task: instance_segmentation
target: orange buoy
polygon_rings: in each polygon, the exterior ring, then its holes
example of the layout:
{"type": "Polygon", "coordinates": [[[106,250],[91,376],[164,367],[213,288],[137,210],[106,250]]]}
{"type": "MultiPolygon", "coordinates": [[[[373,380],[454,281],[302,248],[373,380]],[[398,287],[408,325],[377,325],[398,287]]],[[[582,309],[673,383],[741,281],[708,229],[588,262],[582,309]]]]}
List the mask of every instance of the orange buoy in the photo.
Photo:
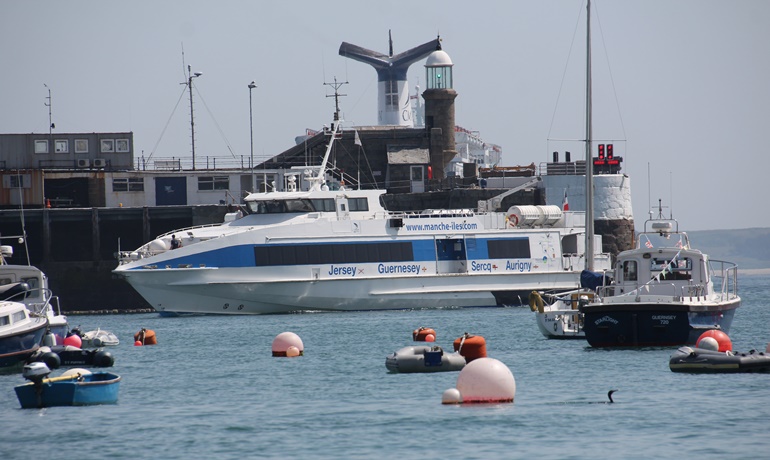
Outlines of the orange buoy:
{"type": "Polygon", "coordinates": [[[413,331],[413,341],[435,341],[436,333],[434,329],[423,327],[421,327],[413,331]],[[429,340],[428,337],[430,334],[434,340],[429,340]]]}
{"type": "Polygon", "coordinates": [[[480,358],[487,357],[486,346],[486,340],[481,336],[474,336],[466,332],[462,337],[456,339],[453,343],[454,350],[466,358],[466,362],[469,363],[474,360],[480,358]]]}
{"type": "Polygon", "coordinates": [[[143,329],[134,335],[135,342],[141,342],[142,345],[153,345],[157,344],[157,340],[155,332],[152,330],[143,328],[143,329]]]}

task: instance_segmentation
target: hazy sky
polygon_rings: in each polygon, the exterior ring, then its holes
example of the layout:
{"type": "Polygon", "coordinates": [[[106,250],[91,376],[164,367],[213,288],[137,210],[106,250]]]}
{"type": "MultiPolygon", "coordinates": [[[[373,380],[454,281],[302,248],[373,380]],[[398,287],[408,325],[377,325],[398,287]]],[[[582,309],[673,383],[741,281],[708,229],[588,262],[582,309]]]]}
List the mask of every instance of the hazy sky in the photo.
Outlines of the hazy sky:
{"type": "MultiPolygon", "coordinates": [[[[326,81],[348,81],[341,104],[346,122],[358,125],[377,124],[376,72],[369,66],[337,55],[343,40],[384,53],[388,51],[388,30],[392,30],[395,54],[440,36],[454,63],[457,125],[479,132],[484,140],[503,146],[503,166],[548,162],[553,150],[571,150],[573,159],[585,158],[581,148],[554,139],[584,139],[585,1],[581,0],[433,1],[144,1],[4,1],[0,3],[0,133],[48,132],[47,84],[52,93],[55,133],[133,131],[136,156],[190,157],[189,101],[186,97],[177,105],[186,80],[183,63],[204,74],[195,81],[196,158],[250,155],[248,83],[254,80],[254,155],[260,161],[293,146],[294,137],[329,122],[334,106],[326,81]]],[[[770,123],[770,1],[656,0],[595,0],[592,4],[594,107],[594,140],[612,140],[632,183],[634,213],[638,229],[646,218],[649,201],[671,204],[683,230],[770,227],[770,215],[764,202],[769,161],[763,146],[770,123]]],[[[411,66],[408,85],[425,87],[423,60],[411,66]]]]}

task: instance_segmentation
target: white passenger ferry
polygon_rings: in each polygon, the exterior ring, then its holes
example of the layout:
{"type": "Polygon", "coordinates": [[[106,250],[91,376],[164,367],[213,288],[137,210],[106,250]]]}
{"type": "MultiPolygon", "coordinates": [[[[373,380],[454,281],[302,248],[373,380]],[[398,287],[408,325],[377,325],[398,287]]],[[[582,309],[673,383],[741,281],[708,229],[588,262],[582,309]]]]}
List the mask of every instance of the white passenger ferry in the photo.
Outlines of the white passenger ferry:
{"type": "MultiPolygon", "coordinates": [[[[161,314],[195,313],[204,314],[257,314],[317,310],[364,310],[492,306],[523,303],[532,290],[567,290],[577,288],[584,261],[585,233],[585,212],[562,212],[558,206],[514,206],[507,210],[428,210],[410,213],[386,211],[380,200],[385,190],[327,190],[325,169],[335,136],[341,129],[338,122],[329,129],[330,141],[323,161],[316,175],[310,178],[311,189],[253,193],[244,198],[248,213],[229,213],[222,224],[181,229],[163,235],[133,251],[120,253],[120,262],[114,273],[124,278],[161,314]],[[180,240],[182,246],[172,250],[171,237],[180,240]]],[[[596,265],[610,267],[609,254],[595,254],[596,265]]],[[[600,237],[594,247],[601,248],[600,237]]]]}

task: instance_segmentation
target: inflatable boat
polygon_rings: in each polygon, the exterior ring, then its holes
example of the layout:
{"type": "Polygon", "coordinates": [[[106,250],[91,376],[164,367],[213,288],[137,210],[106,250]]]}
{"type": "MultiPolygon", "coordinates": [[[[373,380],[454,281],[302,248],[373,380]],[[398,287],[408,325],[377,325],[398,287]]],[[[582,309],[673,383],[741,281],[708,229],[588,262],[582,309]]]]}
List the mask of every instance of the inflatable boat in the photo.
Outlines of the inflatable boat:
{"type": "Polygon", "coordinates": [[[114,365],[114,359],[112,354],[102,349],[86,350],[71,346],[54,346],[52,347],[41,347],[28,359],[27,363],[41,362],[46,364],[49,369],[56,369],[62,366],[77,366],[110,367],[114,365]]]}
{"type": "Polygon", "coordinates": [[[671,371],[689,373],[737,373],[770,372],[770,354],[753,350],[745,353],[734,351],[719,352],[706,349],[687,347],[681,347],[670,357],[669,366],[671,371]]]}
{"type": "Polygon", "coordinates": [[[418,373],[456,371],[461,370],[466,364],[466,359],[458,353],[445,353],[441,347],[437,346],[409,346],[401,349],[386,357],[386,367],[392,373],[418,373]]]}

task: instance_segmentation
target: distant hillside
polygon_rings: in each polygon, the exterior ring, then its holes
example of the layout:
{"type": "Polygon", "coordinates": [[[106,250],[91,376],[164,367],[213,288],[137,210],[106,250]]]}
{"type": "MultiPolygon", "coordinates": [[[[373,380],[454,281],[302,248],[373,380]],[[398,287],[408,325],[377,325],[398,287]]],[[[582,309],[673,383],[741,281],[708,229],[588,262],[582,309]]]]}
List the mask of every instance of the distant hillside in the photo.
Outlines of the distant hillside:
{"type": "Polygon", "coordinates": [[[728,261],[736,263],[740,269],[757,269],[770,268],[770,228],[751,228],[753,229],[696,231],[686,232],[690,238],[691,246],[709,255],[713,259],[728,261]]]}

